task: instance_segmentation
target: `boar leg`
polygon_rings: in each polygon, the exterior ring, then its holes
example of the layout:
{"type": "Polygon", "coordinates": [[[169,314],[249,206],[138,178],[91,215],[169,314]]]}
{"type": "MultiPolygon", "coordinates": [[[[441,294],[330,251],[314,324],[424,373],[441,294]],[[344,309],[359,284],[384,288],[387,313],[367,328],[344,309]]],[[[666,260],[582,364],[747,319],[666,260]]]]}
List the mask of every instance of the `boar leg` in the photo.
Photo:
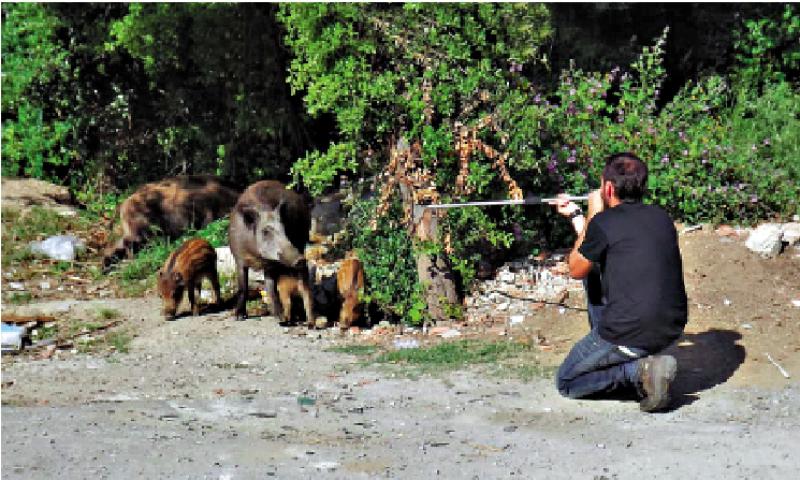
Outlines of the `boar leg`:
{"type": "Polygon", "coordinates": [[[278,318],[279,323],[284,323],[289,320],[283,313],[282,308],[279,302],[277,288],[277,282],[266,269],[264,273],[265,279],[265,290],[267,294],[269,305],[271,311],[270,313],[278,318]]]}
{"type": "Polygon", "coordinates": [[[186,289],[188,298],[193,316],[199,315],[199,305],[196,301],[195,292],[196,286],[194,282],[190,281],[187,285],[186,289]]]}
{"type": "Polygon", "coordinates": [[[313,311],[313,302],[308,272],[304,267],[298,286],[298,289],[303,300],[304,307],[306,318],[308,328],[315,328],[315,317],[313,311]]]}
{"type": "Polygon", "coordinates": [[[221,302],[221,295],[220,284],[218,274],[216,267],[212,267],[208,277],[212,285],[214,296],[214,305],[219,306],[221,302]]]}
{"type": "Polygon", "coordinates": [[[237,264],[238,276],[238,296],[235,311],[237,321],[246,319],[246,303],[248,295],[248,267],[242,263],[243,264],[237,264]]]}

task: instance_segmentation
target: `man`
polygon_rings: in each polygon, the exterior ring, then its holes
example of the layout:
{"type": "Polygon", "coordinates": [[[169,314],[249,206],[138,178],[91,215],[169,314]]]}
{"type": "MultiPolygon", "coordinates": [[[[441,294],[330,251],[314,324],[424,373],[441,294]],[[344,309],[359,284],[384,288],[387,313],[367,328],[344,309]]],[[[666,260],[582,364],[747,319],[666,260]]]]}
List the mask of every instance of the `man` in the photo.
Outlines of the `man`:
{"type": "Polygon", "coordinates": [[[683,279],[681,255],[673,222],[660,207],[642,204],[647,182],[647,168],[641,160],[630,152],[609,156],[603,172],[600,190],[591,192],[586,219],[576,204],[564,198],[554,202],[559,213],[571,219],[578,237],[568,259],[571,277],[584,280],[598,269],[602,290],[601,299],[589,294],[589,309],[590,333],[572,348],[557,374],[557,387],[562,395],[573,399],[633,386],[641,396],[640,409],[650,412],[663,409],[669,405],[669,385],[675,378],[677,366],[673,356],[656,354],[671,344],[680,336],[687,321],[687,301],[683,279]]]}

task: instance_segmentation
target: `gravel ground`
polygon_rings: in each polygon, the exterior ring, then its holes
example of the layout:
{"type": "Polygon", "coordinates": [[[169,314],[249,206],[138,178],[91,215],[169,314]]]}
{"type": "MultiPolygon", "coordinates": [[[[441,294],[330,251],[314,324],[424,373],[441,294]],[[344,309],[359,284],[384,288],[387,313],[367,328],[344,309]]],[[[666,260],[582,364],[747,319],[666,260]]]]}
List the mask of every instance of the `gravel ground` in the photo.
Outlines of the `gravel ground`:
{"type": "MultiPolygon", "coordinates": [[[[453,373],[407,378],[384,368],[360,365],[358,357],[326,350],[337,340],[329,335],[291,336],[271,318],[234,322],[227,313],[165,322],[159,318],[156,298],[71,303],[68,315],[79,316],[100,306],[117,309],[136,334],[127,353],[96,355],[61,352],[49,360],[4,357],[2,376],[2,478],[195,478],[510,478],[792,478],[800,468],[800,386],[794,379],[765,387],[723,382],[685,398],[670,413],[641,414],[636,403],[619,401],[574,401],[559,397],[549,377],[527,381],[492,378],[485,369],[475,367],[453,373]]],[[[65,304],[57,302],[26,307],[32,310],[63,312],[65,304]]]]}

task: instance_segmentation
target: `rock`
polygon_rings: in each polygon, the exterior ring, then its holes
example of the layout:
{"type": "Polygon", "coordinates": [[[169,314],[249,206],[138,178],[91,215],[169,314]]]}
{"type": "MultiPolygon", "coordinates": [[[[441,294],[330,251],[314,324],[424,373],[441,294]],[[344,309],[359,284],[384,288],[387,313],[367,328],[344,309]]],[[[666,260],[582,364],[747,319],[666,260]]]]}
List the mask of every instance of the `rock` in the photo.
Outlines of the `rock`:
{"type": "Polygon", "coordinates": [[[513,325],[521,323],[525,320],[523,315],[512,315],[510,318],[510,323],[513,325]]]}
{"type": "Polygon", "coordinates": [[[321,197],[315,199],[315,204],[311,211],[311,234],[324,237],[331,235],[341,230],[342,224],[343,212],[341,199],[342,195],[338,193],[321,197]]]}
{"type": "Polygon", "coordinates": [[[502,270],[498,275],[498,279],[500,282],[507,283],[514,283],[515,281],[515,274],[507,270],[502,270]]]}
{"type": "Polygon", "coordinates": [[[750,234],[745,244],[747,248],[765,258],[771,258],[776,256],[780,253],[781,247],[782,229],[780,224],[768,223],[761,225],[750,234]]]}
{"type": "Polygon", "coordinates": [[[36,179],[12,179],[3,177],[1,186],[3,207],[21,208],[33,206],[39,206],[54,210],[60,214],[68,216],[74,216],[76,212],[72,205],[72,197],[67,187],[60,186],[36,179]]]}
{"type": "MultiPolygon", "coordinates": [[[[224,276],[230,278],[235,279],[237,275],[235,258],[232,254],[229,246],[223,246],[215,249],[217,256],[217,270],[220,276],[224,276]]],[[[251,269],[248,272],[248,283],[264,282],[264,276],[262,271],[251,269]]]]}
{"type": "Polygon", "coordinates": [[[792,222],[784,224],[781,228],[782,234],[782,241],[790,246],[800,243],[800,222],[792,222]]]}
{"type": "Polygon", "coordinates": [[[328,320],[326,317],[322,316],[318,316],[315,321],[315,327],[318,329],[323,329],[327,327],[328,325],[328,320]]]}

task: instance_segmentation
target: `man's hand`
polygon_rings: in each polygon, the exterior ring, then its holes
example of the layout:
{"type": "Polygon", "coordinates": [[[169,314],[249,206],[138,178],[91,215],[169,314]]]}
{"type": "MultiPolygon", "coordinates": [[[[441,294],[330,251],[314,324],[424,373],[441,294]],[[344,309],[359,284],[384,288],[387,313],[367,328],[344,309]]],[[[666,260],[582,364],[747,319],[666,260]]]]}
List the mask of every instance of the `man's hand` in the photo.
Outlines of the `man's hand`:
{"type": "Polygon", "coordinates": [[[567,194],[562,193],[557,196],[555,201],[550,204],[554,205],[558,213],[563,216],[568,217],[572,216],[572,214],[581,209],[578,205],[569,199],[567,194]]]}
{"type": "Polygon", "coordinates": [[[595,215],[600,212],[604,210],[604,203],[602,198],[601,191],[598,189],[590,192],[588,200],[588,206],[587,221],[591,219],[595,215]]]}

